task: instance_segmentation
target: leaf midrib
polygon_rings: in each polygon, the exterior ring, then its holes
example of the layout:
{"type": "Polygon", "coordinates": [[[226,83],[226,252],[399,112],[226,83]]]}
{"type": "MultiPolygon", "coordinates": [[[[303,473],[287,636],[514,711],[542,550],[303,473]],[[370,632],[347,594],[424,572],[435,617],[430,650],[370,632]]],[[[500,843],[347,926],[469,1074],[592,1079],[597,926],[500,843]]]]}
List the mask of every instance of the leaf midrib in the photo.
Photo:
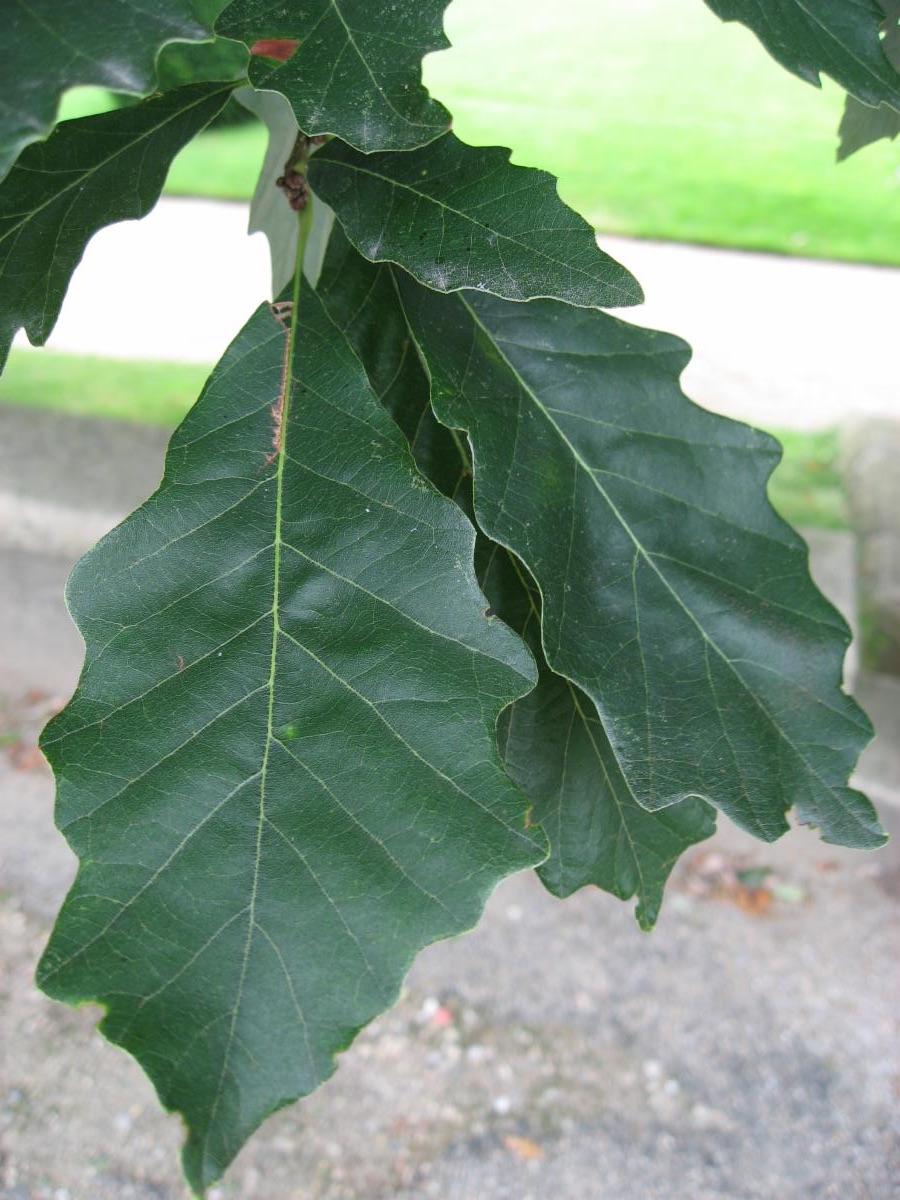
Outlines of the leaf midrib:
{"type": "Polygon", "coordinates": [[[302,275],[302,263],[305,246],[302,235],[298,240],[298,250],[294,273],[292,305],[284,368],[281,384],[282,393],[277,401],[281,406],[277,451],[273,545],[273,574],[272,625],[269,672],[265,686],[268,691],[265,744],[259,774],[259,803],[251,894],[247,912],[248,924],[237,988],[219,1079],[204,1133],[202,1151],[204,1163],[209,1152],[209,1141],[222,1097],[237,1029],[256,926],[256,914],[266,813],[266,792],[269,762],[274,736],[275,689],[279,640],[283,631],[279,620],[284,483],[289,433],[290,404],[292,397],[302,275]]]}

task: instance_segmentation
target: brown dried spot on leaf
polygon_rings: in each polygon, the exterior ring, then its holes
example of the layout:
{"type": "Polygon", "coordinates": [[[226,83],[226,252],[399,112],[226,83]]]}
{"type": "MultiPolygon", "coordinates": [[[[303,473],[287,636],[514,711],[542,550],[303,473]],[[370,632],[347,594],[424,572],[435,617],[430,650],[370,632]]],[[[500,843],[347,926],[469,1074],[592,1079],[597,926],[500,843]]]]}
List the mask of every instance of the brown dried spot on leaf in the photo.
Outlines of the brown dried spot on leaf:
{"type": "Polygon", "coordinates": [[[281,379],[278,398],[270,409],[273,421],[272,450],[266,455],[266,465],[270,465],[277,457],[281,450],[283,442],[283,428],[284,410],[289,368],[290,336],[290,323],[293,313],[293,303],[289,301],[278,301],[271,305],[273,315],[285,333],[285,340],[281,379]]]}
{"type": "Polygon", "coordinates": [[[253,44],[250,49],[251,56],[272,58],[280,62],[285,62],[289,60],[299,47],[299,41],[295,39],[260,39],[253,44]]]}

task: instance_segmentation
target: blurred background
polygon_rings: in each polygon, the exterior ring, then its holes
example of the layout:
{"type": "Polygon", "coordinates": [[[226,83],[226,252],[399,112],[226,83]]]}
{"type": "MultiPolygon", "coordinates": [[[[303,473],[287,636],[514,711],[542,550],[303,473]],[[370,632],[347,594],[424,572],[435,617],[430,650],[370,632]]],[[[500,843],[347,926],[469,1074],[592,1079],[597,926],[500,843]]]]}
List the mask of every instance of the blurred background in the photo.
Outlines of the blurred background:
{"type": "MultiPolygon", "coordinates": [[[[212,1196],[217,1200],[538,1200],[814,1200],[900,1197],[899,915],[900,865],[896,844],[872,856],[834,849],[802,829],[771,848],[752,843],[720,820],[721,832],[677,868],[657,932],[640,935],[627,906],[596,892],[558,904],[529,876],[504,884],[475,935],[429,949],[415,966],[400,1005],[366,1031],[319,1094],[268,1122],[212,1196]]],[[[900,829],[900,393],[897,376],[900,269],[900,145],[881,141],[838,165],[834,160],[844,95],[826,80],[820,92],[781,70],[744,27],[721,24],[699,0],[455,0],[445,22],[454,49],[426,60],[425,81],[453,112],[455,132],[469,143],[510,145],[514,161],[554,172],[563,198],[595,224],[602,245],[642,281],[648,301],[623,317],[685,336],[695,348],[684,389],[698,403],[777,433],[786,453],[769,486],[773,504],[808,538],[814,577],[855,628],[845,676],[878,730],[857,776],[892,830],[900,829]]],[[[210,367],[269,288],[268,249],[261,235],[246,238],[247,207],[265,151],[265,130],[235,104],[175,160],[161,202],[145,221],[109,227],[91,242],[46,351],[16,342],[0,391],[0,1200],[184,1200],[176,1166],[179,1123],[162,1115],[138,1067],[94,1033],[95,1012],[62,1010],[34,991],[33,966],[73,871],[72,856],[52,825],[52,782],[35,745],[39,727],[73,690],[83,649],[61,599],[71,562],[157,485],[167,436],[197,397],[210,367]]],[[[91,88],[67,94],[62,116],[80,117],[126,101],[91,88]]]]}

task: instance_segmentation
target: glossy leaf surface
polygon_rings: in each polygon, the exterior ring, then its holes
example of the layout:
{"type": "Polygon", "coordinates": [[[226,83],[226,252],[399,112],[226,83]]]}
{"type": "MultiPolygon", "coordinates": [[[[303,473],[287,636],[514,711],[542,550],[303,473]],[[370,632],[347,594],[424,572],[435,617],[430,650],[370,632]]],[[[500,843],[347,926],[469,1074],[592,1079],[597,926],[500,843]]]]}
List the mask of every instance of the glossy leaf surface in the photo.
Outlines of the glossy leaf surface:
{"type": "Polygon", "coordinates": [[[448,129],[451,120],[446,109],[429,96],[421,81],[421,60],[425,54],[448,46],[441,21],[448,0],[427,0],[398,4],[396,0],[301,0],[289,5],[268,0],[235,0],[220,17],[216,27],[223,36],[242,40],[249,48],[263,41],[296,40],[298,49],[285,61],[257,53],[251,63],[249,77],[255,88],[280,92],[289,100],[301,129],[309,135],[334,134],[366,153],[378,150],[407,150],[428,143],[448,129]]]}
{"type": "Polygon", "coordinates": [[[434,143],[407,154],[362,154],[336,141],[322,148],[310,161],[310,181],[316,193],[327,200],[354,246],[371,262],[395,262],[428,287],[445,292],[469,287],[517,301],[550,296],[578,306],[621,306],[638,303],[643,298],[638,284],[620,264],[598,249],[590,224],[559,200],[555,179],[546,172],[510,164],[508,149],[470,147],[449,133],[434,143]]]}
{"type": "Polygon", "coordinates": [[[290,340],[267,305],[258,310],[217,367],[198,404],[173,437],[161,490],[80,562],[70,583],[68,602],[88,645],[85,670],[74,699],[45,733],[44,747],[58,778],[57,820],[82,863],[38,972],[41,986],[56,999],[104,1003],[103,1033],[142,1062],[167,1108],[183,1113],[189,1131],[183,1159],[188,1179],[199,1191],[214,1181],[263,1117],[319,1085],[360,1026],[393,1002],[410,960],[423,945],[471,927],[499,878],[540,861],[546,851],[539,833],[525,828],[525,799],[501,770],[495,728],[499,711],[533,685],[533,665],[521,642],[498,622],[486,621],[472,565],[474,533],[465,516],[418,475],[399,431],[377,401],[355,356],[313,292],[307,291],[290,340]]]}
{"type": "MultiPolygon", "coordinates": [[[[538,872],[551,893],[561,897],[591,883],[623,899],[638,897],[637,918],[645,929],[656,921],[667,876],[681,852],[714,832],[713,811],[700,800],[688,800],[654,814],[642,808],[628,788],[590,698],[548,667],[540,640],[539,594],[511,553],[481,535],[476,559],[479,577],[494,614],[524,636],[541,670],[537,688],[504,711],[500,724],[506,768],[532,802],[532,822],[543,824],[552,852],[538,872]]],[[[366,263],[338,232],[331,243],[320,282],[321,294],[330,314],[348,336],[367,371],[372,385],[407,437],[420,469],[468,512],[472,512],[471,470],[466,451],[457,434],[437,422],[430,405],[428,381],[411,341],[391,268],[366,263]]]]}
{"type": "Polygon", "coordinates": [[[657,810],[695,795],[708,800],[757,837],[771,841],[787,829],[784,813],[791,807],[831,842],[863,847],[884,840],[870,803],[846,782],[871,731],[866,718],[839,686],[849,629],[809,580],[807,547],[768,504],[764,484],[778,457],[777,443],[766,435],[691,405],[677,384],[689,352],[679,339],[631,326],[615,318],[543,301],[522,307],[470,292],[447,298],[401,281],[400,287],[413,335],[429,367],[434,407],[442,422],[467,431],[474,450],[476,517],[488,536],[513,550],[532,574],[542,594],[542,641],[549,665],[592,698],[628,788],[647,809],[657,810]]]}
{"type": "Polygon", "coordinates": [[[61,3],[57,0],[8,0],[3,7],[0,46],[0,180],[28,144],[46,137],[55,120],[59,98],[66,89],[80,85],[93,85],[144,96],[154,87],[156,58],[160,48],[171,41],[202,41],[210,37],[210,30],[197,15],[197,6],[189,0],[156,0],[150,5],[132,0],[82,0],[78,3],[61,3]]]}
{"type": "Polygon", "coordinates": [[[768,51],[781,65],[810,83],[820,86],[820,74],[826,74],[867,105],[877,105],[884,102],[900,108],[900,76],[886,56],[879,38],[879,30],[884,14],[878,0],[706,0],[707,5],[724,21],[741,21],[754,32],[768,51]]]}
{"type": "Polygon", "coordinates": [[[19,328],[24,328],[32,344],[42,345],[52,331],[73,272],[93,234],[105,225],[146,215],[158,200],[170,165],[177,152],[221,110],[230,95],[230,85],[214,84],[193,85],[100,115],[61,123],[47,141],[28,147],[0,187],[0,369],[5,361],[12,339],[19,328]]]}

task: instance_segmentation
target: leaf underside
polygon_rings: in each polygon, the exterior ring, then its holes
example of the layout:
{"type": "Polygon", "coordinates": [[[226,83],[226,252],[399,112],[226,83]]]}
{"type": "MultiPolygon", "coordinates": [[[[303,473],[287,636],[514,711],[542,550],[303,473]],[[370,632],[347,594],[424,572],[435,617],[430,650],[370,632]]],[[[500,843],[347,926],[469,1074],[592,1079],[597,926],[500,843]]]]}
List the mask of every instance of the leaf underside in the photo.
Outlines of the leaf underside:
{"type": "MultiPolygon", "coordinates": [[[[551,893],[563,897],[591,883],[623,899],[638,897],[637,920],[646,929],[657,919],[666,878],[681,852],[714,832],[714,812],[700,800],[687,800],[655,814],[643,809],[625,783],[591,699],[548,667],[539,638],[539,594],[524,569],[509,552],[481,535],[475,562],[492,611],[525,638],[539,664],[540,678],[536,690],[510,707],[500,717],[505,766],[533,803],[532,820],[543,825],[550,839],[551,855],[538,872],[551,893]]],[[[430,405],[428,380],[412,344],[390,268],[368,264],[335,232],[318,287],[331,316],[346,333],[366,369],[372,385],[405,434],[421,471],[472,514],[471,468],[456,436],[435,418],[430,405]]]]}
{"type": "Polygon", "coordinates": [[[26,146],[45,137],[55,121],[59,98],[66,89],[81,85],[93,85],[136,95],[147,95],[154,86],[156,57],[162,46],[174,41],[198,42],[211,37],[210,30],[196,16],[196,5],[189,0],[155,0],[151,6],[136,0],[83,0],[79,3],[61,3],[57,0],[6,0],[3,10],[3,34],[0,40],[0,180],[26,146]]]}
{"type": "Polygon", "coordinates": [[[406,154],[362,154],[340,142],[331,142],[313,156],[309,170],[311,186],[333,209],[346,234],[363,256],[373,262],[395,262],[428,287],[444,292],[470,287],[516,301],[549,296],[578,306],[626,306],[642,301],[640,286],[627,270],[597,247],[593,228],[558,197],[555,179],[545,171],[511,165],[507,149],[470,147],[449,133],[429,145],[406,154]]]}
{"type": "Polygon", "coordinates": [[[4,364],[15,332],[24,327],[32,344],[42,345],[53,329],[72,274],[93,234],[110,223],[146,216],[159,198],[170,165],[177,152],[222,109],[230,94],[230,85],[216,83],[189,86],[104,114],[61,123],[46,141],[27,147],[0,188],[0,370],[4,364]]]}
{"type": "Polygon", "coordinates": [[[900,133],[900,111],[885,104],[873,108],[865,105],[848,95],[845,102],[845,107],[839,127],[839,145],[837,155],[838,161],[842,161],[859,150],[882,139],[895,140],[900,133]]]}
{"type": "Polygon", "coordinates": [[[57,821],[82,863],[39,968],[39,984],[55,999],[105,1004],[104,1034],[139,1059],[167,1108],[182,1113],[189,1129],[183,1162],[190,1184],[200,1191],[216,1179],[263,1117],[318,1086],[360,1027],[393,1001],[410,960],[423,945],[473,926],[490,891],[503,876],[541,861],[546,851],[539,832],[525,829],[525,799],[502,771],[494,733],[499,711],[533,685],[534,669],[522,644],[500,623],[486,620],[472,565],[474,531],[462,513],[417,475],[402,436],[372,392],[361,366],[314,293],[305,289],[293,335],[285,332],[267,305],[256,312],[217,367],[199,402],[172,439],[161,490],[79,563],[70,583],[68,602],[88,645],[85,669],[73,702],[49,725],[42,744],[58,778],[57,821]]]}
{"type": "Polygon", "coordinates": [[[217,21],[217,32],[251,46],[262,40],[297,40],[299,49],[285,62],[255,55],[248,75],[255,88],[280,92],[289,100],[301,129],[309,135],[334,134],[363,152],[408,150],[428,143],[449,129],[450,117],[444,106],[431,98],[421,82],[421,61],[425,54],[448,46],[442,23],[447,0],[424,0],[400,6],[393,0],[299,0],[289,6],[270,0],[234,0],[217,21]]]}
{"type": "MultiPolygon", "coordinates": [[[[272,182],[285,172],[294,151],[297,137],[300,131],[292,110],[284,96],[274,92],[258,92],[248,86],[235,91],[235,99],[263,122],[268,130],[268,145],[260,177],[251,202],[248,232],[263,232],[269,244],[273,297],[277,297],[291,281],[297,253],[298,239],[297,215],[285,200],[285,194],[272,182]]],[[[334,214],[320,198],[315,198],[312,228],[307,242],[304,259],[304,271],[309,282],[315,286],[333,226],[334,214]]]]}
{"type": "Polygon", "coordinates": [[[292,110],[285,97],[273,92],[259,92],[245,86],[235,93],[236,100],[261,120],[267,126],[269,139],[265,159],[251,203],[248,232],[263,232],[269,243],[272,277],[272,296],[277,297],[291,280],[296,260],[299,230],[296,214],[286,202],[283,192],[272,184],[283,172],[295,145],[299,129],[292,110]]]}
{"type": "Polygon", "coordinates": [[[876,106],[884,102],[900,109],[900,75],[887,58],[878,35],[885,14],[877,0],[768,0],[706,0],[707,5],[724,21],[740,21],[754,32],[770,54],[784,67],[808,82],[820,87],[820,74],[825,73],[865,104],[876,106]]]}

